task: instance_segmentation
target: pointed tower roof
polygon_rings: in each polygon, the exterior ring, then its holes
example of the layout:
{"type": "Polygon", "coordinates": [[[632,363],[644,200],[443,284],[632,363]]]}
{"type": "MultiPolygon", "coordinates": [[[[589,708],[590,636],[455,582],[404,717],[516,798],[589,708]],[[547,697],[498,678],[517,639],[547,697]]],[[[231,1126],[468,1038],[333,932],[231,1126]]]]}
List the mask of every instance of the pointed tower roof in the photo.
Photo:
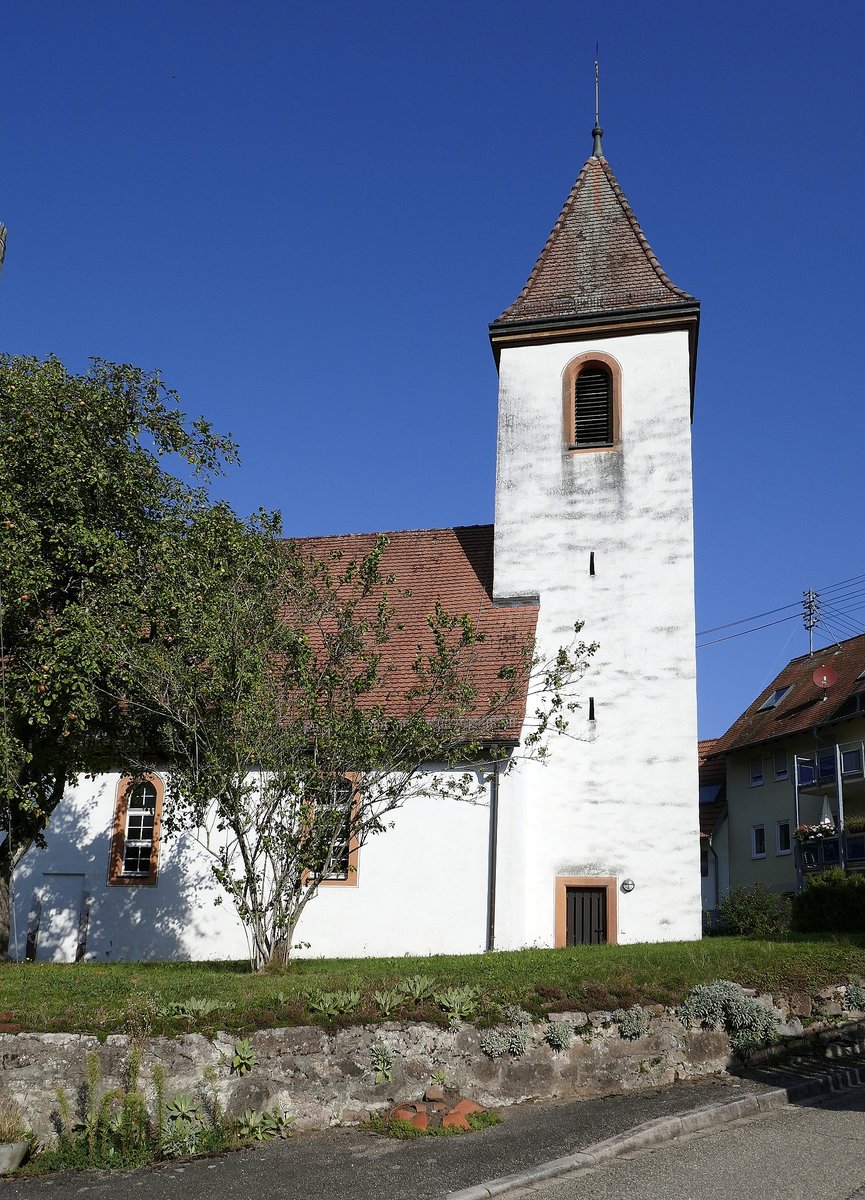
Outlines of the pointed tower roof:
{"type": "Polygon", "coordinates": [[[630,314],[643,310],[692,307],[698,303],[695,298],[673,284],[659,264],[614,174],[601,151],[600,130],[595,129],[595,152],[583,166],[532,272],[520,295],[490,327],[493,334],[517,323],[530,323],[536,327],[552,321],[558,326],[576,318],[584,325],[586,318],[630,314]]]}

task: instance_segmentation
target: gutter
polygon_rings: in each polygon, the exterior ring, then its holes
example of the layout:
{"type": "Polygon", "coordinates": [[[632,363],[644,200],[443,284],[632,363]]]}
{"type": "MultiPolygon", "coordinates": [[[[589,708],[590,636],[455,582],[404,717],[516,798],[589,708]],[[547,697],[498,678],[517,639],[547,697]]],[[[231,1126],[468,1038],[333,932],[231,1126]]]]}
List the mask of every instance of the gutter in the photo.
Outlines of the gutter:
{"type": "Polygon", "coordinates": [[[486,951],[491,953],[495,948],[495,916],[496,894],[498,816],[499,802],[499,761],[494,761],[491,781],[489,835],[488,868],[486,951]]]}

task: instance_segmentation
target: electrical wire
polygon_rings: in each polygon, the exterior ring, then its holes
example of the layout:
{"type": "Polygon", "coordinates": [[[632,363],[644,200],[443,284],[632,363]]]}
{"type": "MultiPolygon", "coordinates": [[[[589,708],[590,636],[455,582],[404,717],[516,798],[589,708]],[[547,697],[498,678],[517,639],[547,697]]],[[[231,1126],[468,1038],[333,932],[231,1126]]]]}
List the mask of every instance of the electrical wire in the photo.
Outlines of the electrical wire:
{"type": "MultiPolygon", "coordinates": [[[[836,622],[841,616],[865,606],[865,601],[853,605],[846,602],[865,596],[865,573],[816,589],[814,593],[818,604],[834,610],[836,622]],[[823,599],[826,595],[832,598],[833,604],[823,599]],[[842,604],[847,606],[842,608],[833,607],[842,604]]],[[[802,607],[802,601],[796,601],[766,611],[699,631],[696,636],[698,639],[710,634],[753,622],[767,616],[793,609],[797,611],[775,621],[753,627],[699,644],[699,649],[765,629],[795,618],[802,607]]]]}
{"type": "Polygon", "coordinates": [[[732,634],[727,635],[702,644],[697,647],[699,649],[722,642],[777,625],[781,624],[787,621],[797,619],[800,614],[794,613],[771,622],[732,634]]]}

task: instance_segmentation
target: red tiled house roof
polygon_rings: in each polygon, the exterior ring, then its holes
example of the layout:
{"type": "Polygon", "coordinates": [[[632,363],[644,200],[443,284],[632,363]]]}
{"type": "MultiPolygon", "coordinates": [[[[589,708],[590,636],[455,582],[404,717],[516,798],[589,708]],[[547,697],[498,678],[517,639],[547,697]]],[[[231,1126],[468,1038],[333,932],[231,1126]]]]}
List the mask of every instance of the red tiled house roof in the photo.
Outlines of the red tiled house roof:
{"type": "MultiPolygon", "coordinates": [[[[363,699],[365,704],[381,707],[388,716],[407,716],[413,707],[404,695],[417,681],[412,666],[420,649],[430,653],[435,643],[427,620],[439,601],[447,614],[453,617],[469,616],[484,639],[469,648],[463,668],[476,693],[475,713],[485,713],[491,697],[506,690],[500,674],[503,667],[518,666],[533,647],[538,605],[495,607],[492,600],[493,566],[493,525],[400,531],[384,534],[388,541],[379,565],[382,579],[394,578],[365,601],[363,612],[373,617],[383,590],[395,612],[390,638],[382,647],[381,683],[363,699]]],[[[334,576],[352,559],[361,559],[374,549],[378,534],[354,534],[300,539],[294,543],[302,553],[323,561],[334,560],[334,576]]],[[[523,671],[521,685],[510,698],[506,708],[488,722],[488,741],[517,741],[525,714],[527,682],[523,671]]]]}
{"type": "Polygon", "coordinates": [[[865,670],[865,635],[859,635],[827,649],[791,660],[771,683],[752,703],[717,742],[712,753],[718,755],[827,725],[847,714],[843,709],[852,696],[865,691],[865,679],[859,678],[865,670]],[[832,667],[837,674],[837,681],[825,691],[812,678],[818,667],[832,667]],[[778,690],[789,686],[789,690],[774,707],[761,712],[760,708],[778,690]]]}
{"type": "Polygon", "coordinates": [[[607,314],[644,308],[696,305],[696,299],[674,285],[662,269],[605,157],[591,156],[584,165],[520,295],[490,327],[493,331],[500,325],[580,315],[607,314]]]}

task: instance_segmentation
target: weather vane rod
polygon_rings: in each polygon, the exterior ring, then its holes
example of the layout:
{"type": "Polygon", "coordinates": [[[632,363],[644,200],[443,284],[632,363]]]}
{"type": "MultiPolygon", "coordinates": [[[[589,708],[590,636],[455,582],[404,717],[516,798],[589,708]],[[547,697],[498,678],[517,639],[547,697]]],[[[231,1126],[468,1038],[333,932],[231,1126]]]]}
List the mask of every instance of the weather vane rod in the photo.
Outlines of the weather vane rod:
{"type": "Polygon", "coordinates": [[[593,150],[593,156],[599,158],[603,157],[602,138],[603,130],[600,126],[599,119],[599,46],[596,42],[596,55],[594,65],[595,87],[595,120],[594,127],[592,132],[594,141],[593,150]]]}

